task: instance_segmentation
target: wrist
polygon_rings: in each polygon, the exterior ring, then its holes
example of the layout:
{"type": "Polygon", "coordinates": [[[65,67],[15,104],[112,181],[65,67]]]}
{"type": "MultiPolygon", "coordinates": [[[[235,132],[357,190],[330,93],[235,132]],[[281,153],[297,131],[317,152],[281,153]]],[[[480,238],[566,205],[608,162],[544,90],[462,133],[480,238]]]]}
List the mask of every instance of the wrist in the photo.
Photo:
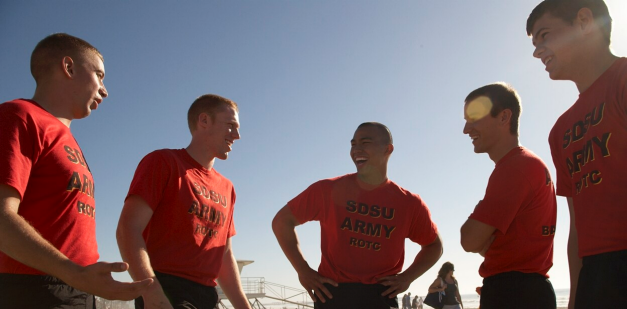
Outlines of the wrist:
{"type": "Polygon", "coordinates": [[[61,263],[61,267],[56,268],[55,271],[48,273],[51,275],[59,279],[69,285],[75,287],[75,282],[81,282],[82,280],[81,278],[83,275],[85,268],[75,263],[68,259],[61,263]]]}
{"type": "Polygon", "coordinates": [[[303,273],[303,272],[307,272],[311,270],[313,270],[312,269],[305,260],[301,263],[296,264],[298,265],[294,265],[295,270],[299,275],[303,273]]]}

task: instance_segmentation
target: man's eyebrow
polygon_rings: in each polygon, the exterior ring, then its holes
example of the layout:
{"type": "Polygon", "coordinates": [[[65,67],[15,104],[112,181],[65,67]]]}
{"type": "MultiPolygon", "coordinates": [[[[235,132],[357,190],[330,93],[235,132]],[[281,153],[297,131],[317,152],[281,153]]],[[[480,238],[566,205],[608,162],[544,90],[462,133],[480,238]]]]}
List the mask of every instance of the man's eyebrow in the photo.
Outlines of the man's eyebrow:
{"type": "MultiPolygon", "coordinates": [[[[370,137],[362,137],[364,138],[360,138],[359,141],[362,141],[367,140],[371,141],[373,139],[370,137]]],[[[352,140],[351,138],[351,143],[354,143],[355,141],[354,137],[352,140]]]]}
{"type": "Polygon", "coordinates": [[[542,31],[546,29],[547,29],[547,27],[543,27],[539,29],[534,33],[536,34],[532,34],[533,38],[536,38],[539,34],[542,31]]]}

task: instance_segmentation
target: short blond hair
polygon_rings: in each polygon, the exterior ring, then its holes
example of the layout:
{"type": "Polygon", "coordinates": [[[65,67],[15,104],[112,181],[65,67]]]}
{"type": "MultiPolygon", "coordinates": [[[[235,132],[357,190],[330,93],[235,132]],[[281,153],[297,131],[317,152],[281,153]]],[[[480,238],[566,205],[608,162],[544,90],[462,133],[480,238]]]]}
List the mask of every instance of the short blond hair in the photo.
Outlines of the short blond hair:
{"type": "Polygon", "coordinates": [[[229,107],[233,109],[237,112],[239,112],[237,104],[233,101],[229,99],[213,94],[206,94],[199,97],[193,102],[188,111],[188,125],[191,133],[195,130],[198,122],[198,118],[201,113],[205,113],[209,115],[212,120],[215,120],[215,114],[219,112],[221,108],[225,107],[229,107]]]}

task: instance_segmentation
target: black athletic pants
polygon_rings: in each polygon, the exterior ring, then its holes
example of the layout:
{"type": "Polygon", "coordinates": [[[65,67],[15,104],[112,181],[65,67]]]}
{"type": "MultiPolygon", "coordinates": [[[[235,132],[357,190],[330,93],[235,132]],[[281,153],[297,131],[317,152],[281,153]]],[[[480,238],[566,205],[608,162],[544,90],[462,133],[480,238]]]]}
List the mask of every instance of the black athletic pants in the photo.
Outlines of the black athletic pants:
{"type": "MultiPolygon", "coordinates": [[[[173,307],[177,309],[214,309],[218,300],[217,292],[215,287],[207,286],[183,278],[176,276],[154,271],[156,276],[165,293],[173,307]]],[[[135,300],[135,309],[144,309],[143,297],[140,297],[135,300]]]]}
{"type": "Polygon", "coordinates": [[[535,273],[507,272],[484,278],[483,282],[483,286],[481,290],[480,303],[481,309],[556,309],[556,299],[553,287],[549,280],[542,275],[535,273]]]}
{"type": "Polygon", "coordinates": [[[46,275],[34,275],[12,274],[2,273],[0,276],[0,308],[7,309],[41,308],[78,309],[95,309],[95,297],[72,287],[55,277],[46,275]]]}
{"type": "Polygon", "coordinates": [[[390,309],[391,307],[398,308],[398,302],[396,297],[392,298],[381,296],[381,294],[388,288],[380,284],[345,283],[344,283],[340,283],[337,288],[329,284],[325,284],[325,287],[329,290],[333,297],[332,299],[326,299],[325,304],[318,300],[314,304],[314,309],[338,309],[357,308],[380,309],[390,309]]]}
{"type": "Polygon", "coordinates": [[[600,308],[627,308],[627,250],[623,250],[584,257],[582,260],[583,265],[579,276],[575,306],[576,309],[600,308]]]}

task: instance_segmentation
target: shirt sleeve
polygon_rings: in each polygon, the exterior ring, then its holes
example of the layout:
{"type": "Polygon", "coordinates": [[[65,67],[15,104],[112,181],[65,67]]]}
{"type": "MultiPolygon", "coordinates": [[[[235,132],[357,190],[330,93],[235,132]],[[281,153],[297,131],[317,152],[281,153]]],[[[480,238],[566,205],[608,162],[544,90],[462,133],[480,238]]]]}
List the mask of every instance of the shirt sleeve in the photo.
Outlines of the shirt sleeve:
{"type": "Polygon", "coordinates": [[[293,199],[288,202],[288,206],[300,224],[310,221],[319,221],[323,217],[326,200],[325,196],[329,194],[331,190],[326,190],[323,181],[318,181],[310,186],[293,199]]]}
{"type": "Polygon", "coordinates": [[[470,218],[494,227],[505,235],[516,215],[531,191],[531,185],[526,177],[521,170],[510,166],[505,168],[495,169],[489,180],[488,186],[484,198],[475,208],[470,218]]]}
{"type": "Polygon", "coordinates": [[[156,151],[145,156],[140,162],[136,170],[128,192],[127,198],[131,195],[138,195],[150,206],[153,211],[157,208],[163,196],[163,193],[168,184],[171,172],[170,168],[162,154],[156,151]]]}
{"type": "Polygon", "coordinates": [[[0,167],[0,183],[8,185],[16,189],[19,193],[22,200],[29,180],[32,167],[37,158],[37,149],[36,130],[33,125],[28,125],[25,119],[18,114],[18,109],[14,106],[8,103],[0,104],[0,167]]]}
{"type": "Polygon", "coordinates": [[[412,241],[421,245],[422,246],[431,244],[436,238],[438,230],[436,224],[432,221],[430,212],[427,206],[424,202],[420,197],[416,196],[417,200],[416,202],[415,213],[412,219],[408,238],[412,241]]]}

